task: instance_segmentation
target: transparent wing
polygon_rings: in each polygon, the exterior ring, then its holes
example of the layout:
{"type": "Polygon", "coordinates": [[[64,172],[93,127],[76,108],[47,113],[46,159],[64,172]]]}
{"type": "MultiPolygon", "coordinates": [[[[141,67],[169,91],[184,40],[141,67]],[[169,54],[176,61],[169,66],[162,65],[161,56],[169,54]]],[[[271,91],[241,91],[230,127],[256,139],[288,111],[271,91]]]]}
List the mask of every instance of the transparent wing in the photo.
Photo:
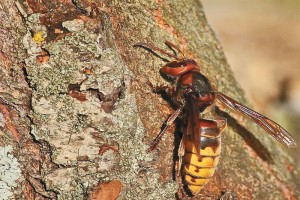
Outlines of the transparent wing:
{"type": "Polygon", "coordinates": [[[236,110],[244,114],[254,121],[254,122],[260,126],[277,140],[284,145],[288,147],[293,147],[297,146],[295,141],[289,133],[282,127],[280,125],[261,114],[243,105],[229,97],[219,92],[216,92],[216,96],[218,100],[219,100],[228,107],[234,110],[236,110]]]}

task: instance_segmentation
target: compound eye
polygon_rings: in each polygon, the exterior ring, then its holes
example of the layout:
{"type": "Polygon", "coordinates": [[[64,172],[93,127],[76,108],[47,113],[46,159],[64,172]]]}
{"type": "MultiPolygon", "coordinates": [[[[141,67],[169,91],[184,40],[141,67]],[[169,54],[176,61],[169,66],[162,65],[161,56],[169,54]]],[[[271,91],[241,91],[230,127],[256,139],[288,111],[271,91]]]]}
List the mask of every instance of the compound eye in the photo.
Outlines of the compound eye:
{"type": "Polygon", "coordinates": [[[179,63],[180,67],[184,67],[187,66],[188,63],[183,61],[182,61],[180,62],[179,63]]]}
{"type": "Polygon", "coordinates": [[[166,81],[173,82],[176,80],[176,77],[164,72],[161,68],[160,70],[160,74],[166,81]]]}
{"type": "Polygon", "coordinates": [[[182,62],[173,61],[169,63],[165,66],[172,68],[177,68],[183,66],[184,66],[182,62]]]}

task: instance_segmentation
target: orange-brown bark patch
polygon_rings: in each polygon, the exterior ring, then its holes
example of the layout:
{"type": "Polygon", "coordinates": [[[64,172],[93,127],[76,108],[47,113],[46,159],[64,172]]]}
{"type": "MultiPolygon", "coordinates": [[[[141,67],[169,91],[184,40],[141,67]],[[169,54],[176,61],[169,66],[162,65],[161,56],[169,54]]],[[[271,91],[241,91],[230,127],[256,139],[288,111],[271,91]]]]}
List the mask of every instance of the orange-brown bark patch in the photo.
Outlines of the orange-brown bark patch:
{"type": "Polygon", "coordinates": [[[116,200],[118,197],[121,191],[122,187],[122,183],[118,180],[114,180],[110,182],[100,183],[98,185],[92,193],[91,192],[90,200],[116,200]]]}

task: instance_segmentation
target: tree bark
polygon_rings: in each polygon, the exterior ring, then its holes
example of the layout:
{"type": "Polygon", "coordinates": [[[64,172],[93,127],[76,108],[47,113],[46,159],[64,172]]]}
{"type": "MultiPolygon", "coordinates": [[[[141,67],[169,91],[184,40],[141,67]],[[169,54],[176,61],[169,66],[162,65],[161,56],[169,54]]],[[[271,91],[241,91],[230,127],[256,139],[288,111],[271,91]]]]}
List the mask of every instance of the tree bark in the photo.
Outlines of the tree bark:
{"type": "MultiPolygon", "coordinates": [[[[159,131],[163,122],[173,110],[169,103],[158,94],[153,93],[148,84],[149,80],[153,85],[162,85],[166,83],[159,74],[159,69],[165,61],[142,49],[134,49],[133,45],[138,42],[149,42],[165,49],[163,42],[167,40],[179,45],[188,57],[196,60],[215,88],[243,103],[247,103],[226,61],[221,45],[206,20],[202,6],[197,0],[175,1],[91,1],[10,1],[0,2],[0,49],[0,105],[1,147],[0,160],[1,164],[0,192],[2,199],[171,199],[179,198],[187,199],[182,188],[181,179],[175,176],[176,150],[178,143],[178,136],[174,137],[175,125],[167,134],[154,152],[146,153],[149,144],[159,131]]],[[[216,173],[208,184],[194,199],[296,199],[300,196],[299,167],[292,155],[288,151],[255,125],[237,114],[217,109],[216,113],[228,119],[228,127],[223,136],[223,145],[222,158],[216,173]]]]}

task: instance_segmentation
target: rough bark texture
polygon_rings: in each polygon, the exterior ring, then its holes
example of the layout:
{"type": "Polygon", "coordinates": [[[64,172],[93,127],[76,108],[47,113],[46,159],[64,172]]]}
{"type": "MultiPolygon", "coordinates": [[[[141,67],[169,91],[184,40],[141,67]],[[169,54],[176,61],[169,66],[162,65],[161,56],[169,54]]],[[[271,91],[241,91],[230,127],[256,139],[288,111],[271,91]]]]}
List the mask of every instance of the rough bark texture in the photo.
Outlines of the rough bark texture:
{"type": "MultiPolygon", "coordinates": [[[[0,160],[1,164],[0,193],[2,199],[171,199],[175,199],[175,195],[184,199],[180,178],[174,177],[174,147],[178,142],[171,129],[154,153],[146,153],[147,146],[159,131],[164,120],[172,110],[168,103],[160,95],[152,93],[146,81],[159,85],[165,84],[159,73],[159,69],[164,63],[161,59],[142,49],[135,49],[131,46],[138,42],[151,42],[162,48],[164,40],[169,40],[183,48],[187,56],[196,60],[201,66],[201,70],[218,90],[244,103],[243,93],[239,88],[226,61],[220,44],[206,21],[201,5],[198,0],[175,1],[79,1],[0,1],[0,113],[1,139],[0,160]]],[[[238,199],[296,199],[300,195],[299,168],[287,150],[270,137],[262,130],[236,114],[217,111],[220,115],[228,117],[229,126],[223,136],[222,160],[215,175],[206,187],[193,199],[224,199],[234,197],[238,199]]]]}

